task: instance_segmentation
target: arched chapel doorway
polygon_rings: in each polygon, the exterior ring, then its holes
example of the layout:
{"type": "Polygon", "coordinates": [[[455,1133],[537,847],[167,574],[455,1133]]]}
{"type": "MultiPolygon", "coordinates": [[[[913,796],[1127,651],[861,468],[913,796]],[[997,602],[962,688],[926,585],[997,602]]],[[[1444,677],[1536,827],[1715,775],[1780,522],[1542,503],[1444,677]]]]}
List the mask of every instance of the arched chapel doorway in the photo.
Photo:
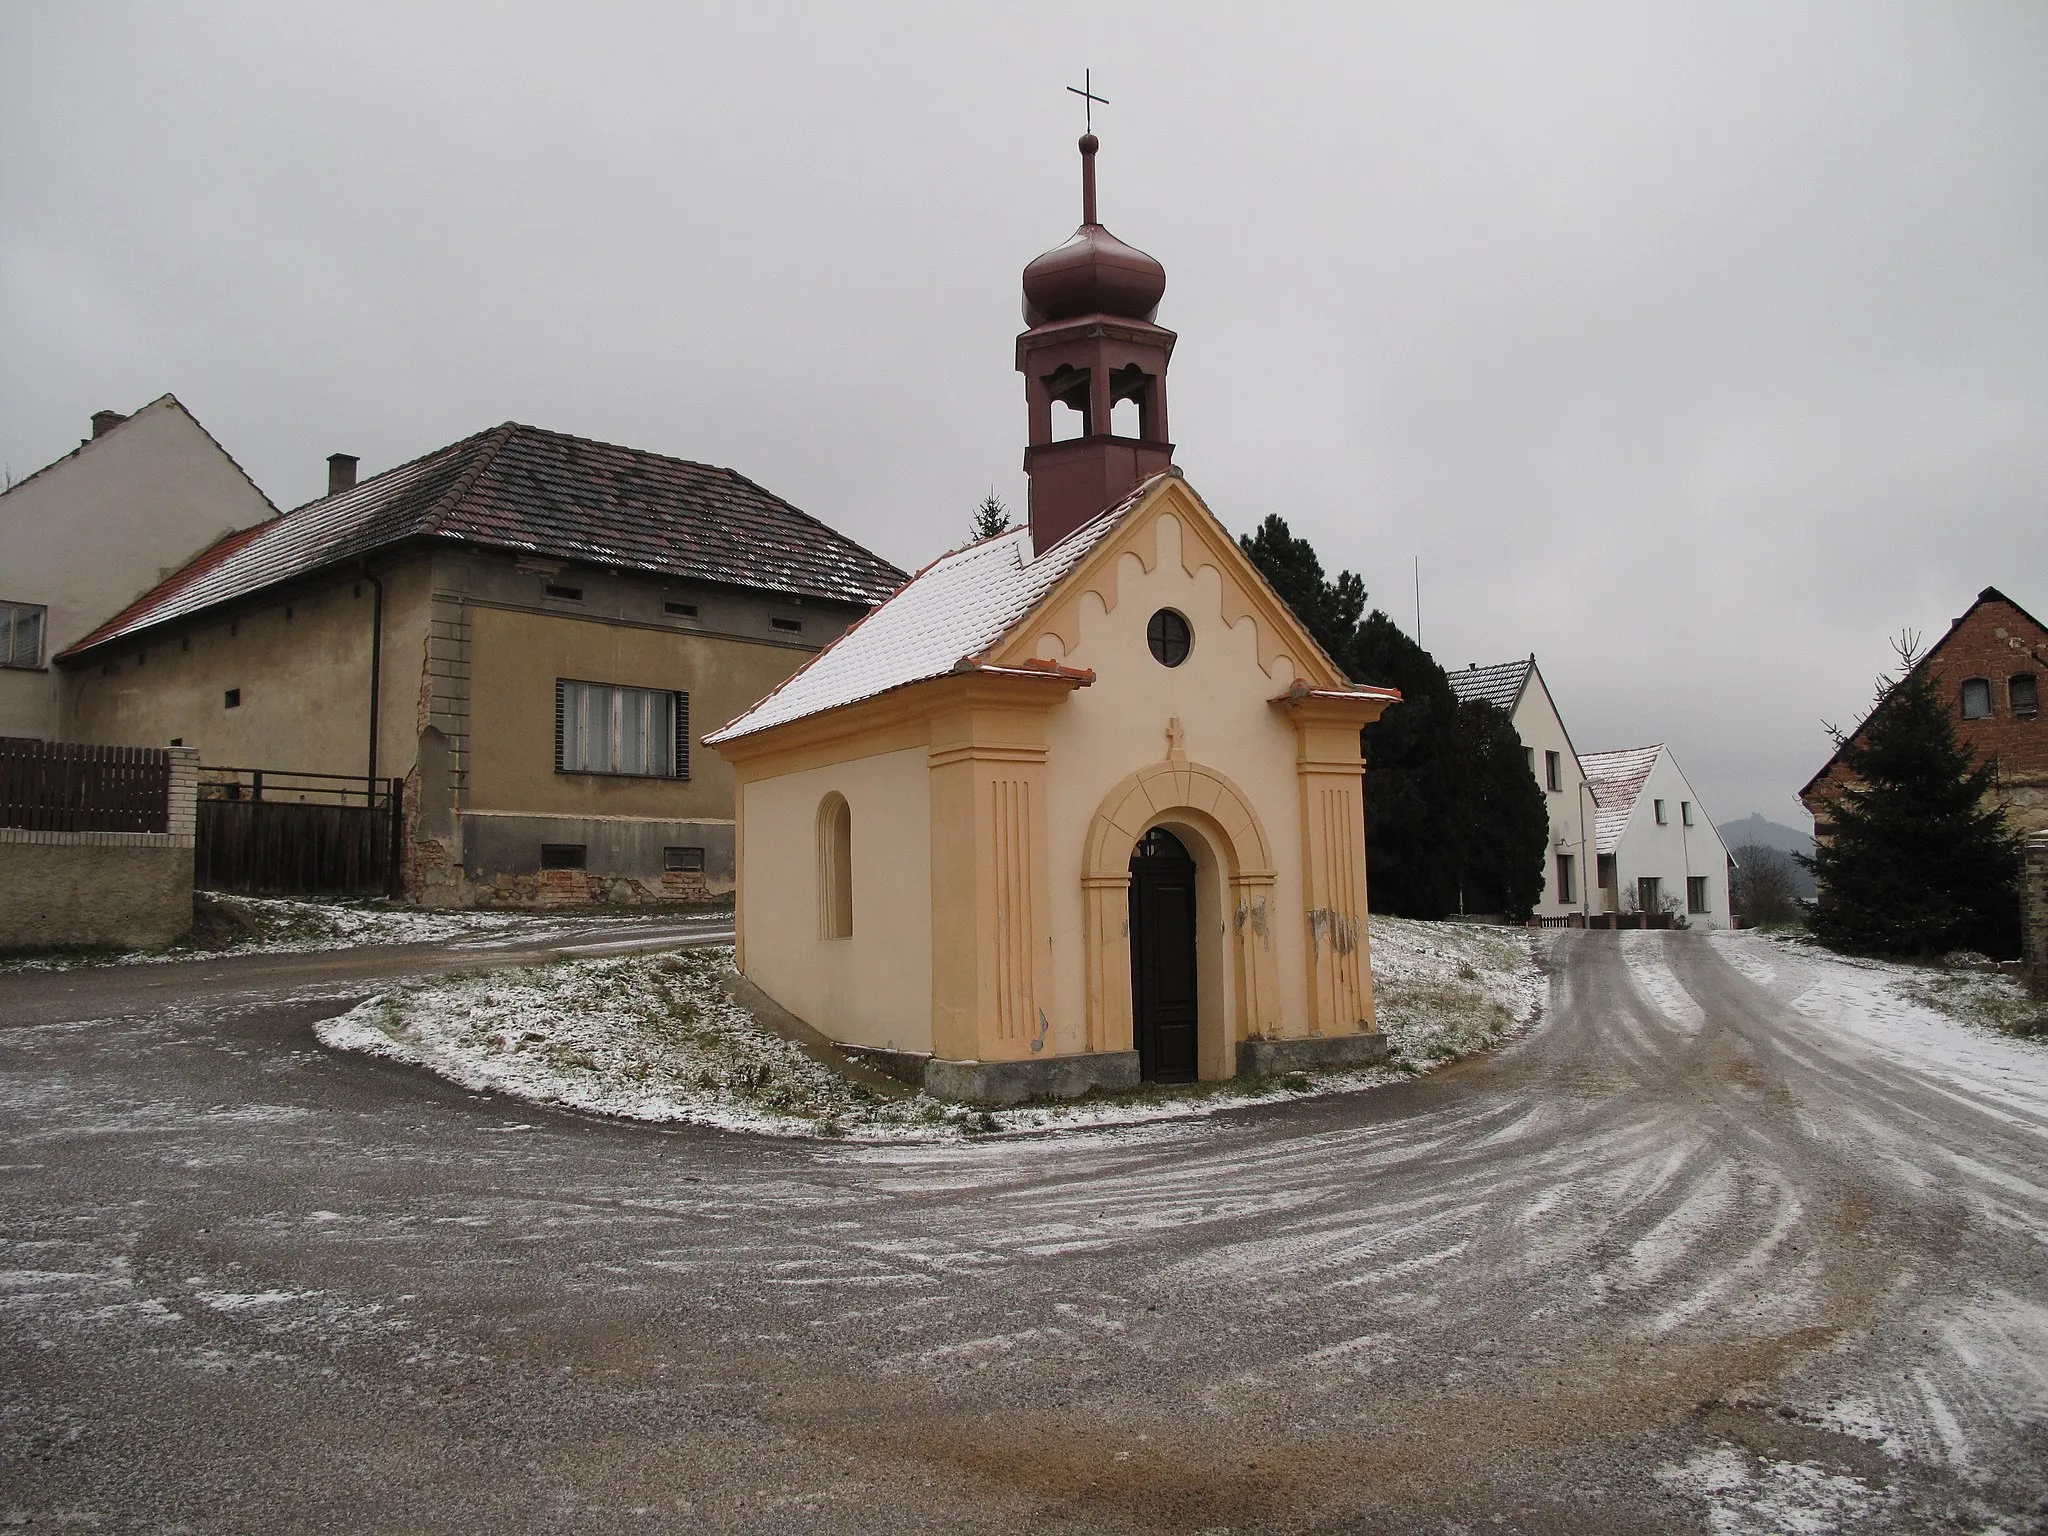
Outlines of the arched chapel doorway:
{"type": "Polygon", "coordinates": [[[1133,1035],[1145,1081],[1192,1082],[1199,1076],[1199,999],[1197,953],[1197,864],[1186,846],[1165,827],[1155,827],[1136,842],[1130,861],[1129,914],[1133,1035]]]}

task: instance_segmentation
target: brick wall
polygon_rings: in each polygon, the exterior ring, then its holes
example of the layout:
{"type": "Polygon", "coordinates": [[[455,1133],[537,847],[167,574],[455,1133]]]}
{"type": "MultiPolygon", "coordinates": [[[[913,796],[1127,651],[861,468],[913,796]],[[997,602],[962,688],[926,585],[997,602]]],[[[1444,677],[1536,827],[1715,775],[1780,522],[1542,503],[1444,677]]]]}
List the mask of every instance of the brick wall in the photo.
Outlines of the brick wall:
{"type": "MultiPolygon", "coordinates": [[[[2048,830],[2048,715],[2020,716],[2012,709],[2011,680],[2016,676],[2033,676],[2038,690],[2048,686],[2048,630],[2007,599],[1988,590],[1923,660],[1922,669],[1937,674],[1960,741],[1974,748],[1980,760],[1998,759],[1998,778],[1994,793],[2016,831],[2048,830]],[[1979,677],[1989,681],[1993,713],[1987,718],[1964,720],[1960,711],[1963,682],[1979,677]]],[[[1836,762],[1802,794],[1802,800],[1817,819],[1825,820],[1825,807],[1844,777],[1836,762]]]]}
{"type": "Polygon", "coordinates": [[[63,832],[0,827],[0,949],[76,946],[148,947],[170,942],[188,931],[192,924],[198,752],[192,748],[171,748],[169,827],[165,833],[63,832]]]}

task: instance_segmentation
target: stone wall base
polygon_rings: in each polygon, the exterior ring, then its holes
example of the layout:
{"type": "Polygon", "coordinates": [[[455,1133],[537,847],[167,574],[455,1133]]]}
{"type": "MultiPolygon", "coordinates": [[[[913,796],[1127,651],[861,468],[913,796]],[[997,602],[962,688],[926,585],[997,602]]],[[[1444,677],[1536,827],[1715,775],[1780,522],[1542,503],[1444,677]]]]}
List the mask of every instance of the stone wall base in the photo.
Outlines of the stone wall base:
{"type": "Polygon", "coordinates": [[[1097,1089],[1114,1091],[1136,1088],[1141,1082],[1140,1058],[1136,1051],[1077,1054],[1030,1060],[997,1062],[930,1059],[925,1067],[924,1090],[935,1098],[1008,1106],[1034,1099],[1073,1098],[1097,1089]]]}
{"type": "Polygon", "coordinates": [[[193,920],[194,852],[191,839],[149,834],[20,833],[21,841],[0,837],[0,949],[75,946],[151,947],[172,942],[190,930],[193,920]]]}
{"type": "Polygon", "coordinates": [[[1386,1035],[1375,1032],[1345,1035],[1272,1040],[1244,1040],[1238,1046],[1237,1068],[1239,1076],[1271,1076],[1289,1072],[1362,1068],[1386,1061],[1392,1047],[1386,1035]]]}
{"type": "Polygon", "coordinates": [[[2048,830],[2030,832],[2024,843],[2023,971],[2027,985],[2036,996],[2048,998],[2048,830]]]}

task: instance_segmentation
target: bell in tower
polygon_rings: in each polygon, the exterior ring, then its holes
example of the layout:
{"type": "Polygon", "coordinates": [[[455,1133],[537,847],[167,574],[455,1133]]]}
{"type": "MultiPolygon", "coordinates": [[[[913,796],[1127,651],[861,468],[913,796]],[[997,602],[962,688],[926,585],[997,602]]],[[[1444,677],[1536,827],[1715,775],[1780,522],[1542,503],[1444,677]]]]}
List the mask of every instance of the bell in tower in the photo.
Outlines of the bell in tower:
{"type": "Polygon", "coordinates": [[[1171,468],[1173,445],[1168,436],[1165,377],[1176,334],[1153,323],[1166,283],[1164,267],[1152,257],[1118,240],[1097,221],[1095,163],[1099,140],[1091,132],[1081,137],[1083,223],[1066,243],[1033,259],[1023,273],[1025,331],[1017,340],[1017,368],[1025,375],[1029,422],[1024,467],[1029,477],[1029,517],[1034,553],[1041,553],[1118,501],[1146,479],[1171,468]],[[1071,408],[1079,417],[1080,435],[1054,441],[1056,406],[1071,408]],[[1136,404],[1136,436],[1114,432],[1112,417],[1123,401],[1136,404]]]}

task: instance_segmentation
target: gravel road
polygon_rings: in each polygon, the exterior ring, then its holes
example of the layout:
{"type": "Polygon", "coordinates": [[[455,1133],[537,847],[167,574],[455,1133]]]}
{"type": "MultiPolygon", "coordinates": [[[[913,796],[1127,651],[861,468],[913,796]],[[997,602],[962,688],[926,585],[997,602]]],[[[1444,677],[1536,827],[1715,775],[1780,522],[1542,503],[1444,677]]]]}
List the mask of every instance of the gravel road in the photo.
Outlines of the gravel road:
{"type": "Polygon", "coordinates": [[[240,960],[0,980],[0,1524],[124,1531],[1688,1531],[2048,1530],[2048,1114],[1974,1097],[1825,1030],[1790,1004],[1804,983],[1793,965],[1731,964],[1753,940],[1592,932],[1554,936],[1546,1019],[1513,1048],[1398,1087],[1161,1127],[903,1149],[779,1142],[549,1115],[315,1044],[310,1027],[398,976],[529,957],[516,944],[240,960]]]}

